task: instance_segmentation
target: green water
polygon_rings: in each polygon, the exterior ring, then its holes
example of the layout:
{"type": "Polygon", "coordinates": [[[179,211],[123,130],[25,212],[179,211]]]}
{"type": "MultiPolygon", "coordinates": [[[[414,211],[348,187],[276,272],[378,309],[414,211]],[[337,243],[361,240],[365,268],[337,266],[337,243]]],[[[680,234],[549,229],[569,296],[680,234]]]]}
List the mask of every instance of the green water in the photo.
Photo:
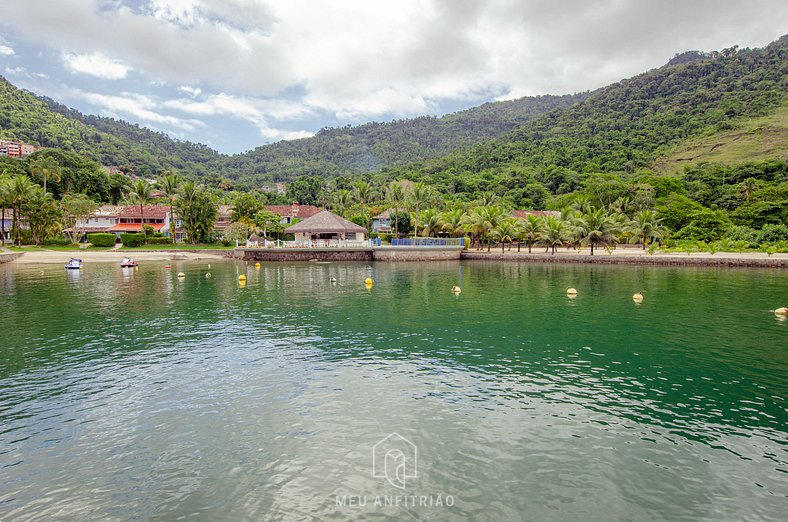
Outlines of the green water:
{"type": "Polygon", "coordinates": [[[206,262],[182,263],[168,270],[155,261],[125,272],[113,264],[89,264],[78,274],[55,266],[0,266],[0,520],[403,520],[784,520],[788,509],[788,326],[769,311],[788,304],[788,272],[464,263],[406,264],[267,264],[260,270],[229,260],[214,263],[208,280],[206,262]],[[416,446],[416,458],[394,454],[383,476],[373,476],[374,445],[395,431],[416,446]],[[645,301],[637,306],[630,296],[645,289],[645,301]],[[569,285],[580,291],[573,301],[564,294],[569,285]],[[242,272],[249,278],[243,289],[235,281],[242,272]],[[362,283],[367,276],[376,282],[368,291],[362,283]],[[463,288],[458,296],[449,291],[455,283],[463,288]]]}

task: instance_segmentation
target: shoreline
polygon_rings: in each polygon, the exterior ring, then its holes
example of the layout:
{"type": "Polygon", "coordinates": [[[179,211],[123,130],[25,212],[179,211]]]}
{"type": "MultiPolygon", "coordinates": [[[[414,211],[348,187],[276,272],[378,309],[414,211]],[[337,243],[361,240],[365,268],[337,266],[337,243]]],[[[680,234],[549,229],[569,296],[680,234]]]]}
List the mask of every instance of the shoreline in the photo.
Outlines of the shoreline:
{"type": "MultiPolygon", "coordinates": [[[[699,252],[688,255],[684,253],[650,253],[639,250],[621,249],[609,253],[603,250],[597,251],[593,257],[586,249],[579,251],[557,251],[555,255],[541,251],[532,253],[511,251],[461,251],[460,260],[499,262],[616,265],[655,266],[686,266],[732,268],[788,268],[788,254],[774,254],[770,256],[760,252],[734,253],[717,253],[699,252]]],[[[86,263],[119,263],[122,258],[127,256],[139,261],[172,261],[238,259],[234,250],[219,251],[213,250],[174,250],[111,251],[67,250],[38,250],[27,252],[0,252],[0,264],[30,265],[35,264],[58,264],[67,262],[70,257],[80,258],[86,263]]],[[[309,257],[321,258],[319,250],[309,257]]]]}
{"type": "Polygon", "coordinates": [[[228,250],[226,254],[222,254],[221,251],[201,250],[188,251],[182,250],[117,251],[100,251],[78,250],[69,251],[61,250],[37,250],[28,252],[0,252],[0,264],[24,265],[41,264],[64,264],[72,257],[82,259],[84,263],[119,263],[123,257],[130,257],[138,261],[177,261],[200,260],[215,260],[226,259],[232,256],[232,250],[228,250]]]}
{"type": "Polygon", "coordinates": [[[483,251],[462,251],[461,260],[488,261],[503,261],[529,263],[583,264],[610,265],[712,267],[729,268],[788,268],[788,254],[774,254],[770,256],[759,252],[735,253],[729,252],[712,254],[708,252],[699,252],[688,255],[684,253],[666,253],[662,252],[651,254],[642,251],[618,250],[609,253],[604,250],[597,251],[593,257],[586,251],[557,251],[555,255],[543,252],[524,252],[508,251],[504,253],[494,251],[489,252],[483,251]]]}

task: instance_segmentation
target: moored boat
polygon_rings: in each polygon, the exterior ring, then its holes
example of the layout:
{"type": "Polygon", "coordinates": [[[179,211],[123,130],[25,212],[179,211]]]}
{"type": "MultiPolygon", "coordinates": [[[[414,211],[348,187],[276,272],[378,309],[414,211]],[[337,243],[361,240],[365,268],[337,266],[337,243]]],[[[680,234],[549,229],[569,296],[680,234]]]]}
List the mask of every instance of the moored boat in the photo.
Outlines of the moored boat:
{"type": "Polygon", "coordinates": [[[68,269],[75,269],[77,270],[82,268],[82,260],[77,258],[72,258],[66,263],[65,268],[68,269]]]}
{"type": "Polygon", "coordinates": [[[120,266],[123,268],[137,267],[138,263],[133,260],[134,259],[128,257],[124,257],[121,262],[120,266]]]}

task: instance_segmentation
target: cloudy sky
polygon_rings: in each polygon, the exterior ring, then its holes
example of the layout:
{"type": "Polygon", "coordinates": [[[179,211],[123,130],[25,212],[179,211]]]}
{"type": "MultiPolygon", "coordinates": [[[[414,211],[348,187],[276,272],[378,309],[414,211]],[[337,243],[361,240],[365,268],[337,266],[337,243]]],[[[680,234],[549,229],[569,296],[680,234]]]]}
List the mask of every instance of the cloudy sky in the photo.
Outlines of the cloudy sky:
{"type": "Polygon", "coordinates": [[[489,101],[541,94],[563,94],[593,89],[663,64],[675,54],[689,49],[712,50],[733,46],[761,47],[788,31],[788,1],[774,0],[327,0],[0,0],[0,73],[16,85],[47,96],[86,113],[112,116],[168,133],[174,137],[208,144],[223,153],[237,153],[265,143],[311,135],[323,127],[450,113],[489,101]]]}

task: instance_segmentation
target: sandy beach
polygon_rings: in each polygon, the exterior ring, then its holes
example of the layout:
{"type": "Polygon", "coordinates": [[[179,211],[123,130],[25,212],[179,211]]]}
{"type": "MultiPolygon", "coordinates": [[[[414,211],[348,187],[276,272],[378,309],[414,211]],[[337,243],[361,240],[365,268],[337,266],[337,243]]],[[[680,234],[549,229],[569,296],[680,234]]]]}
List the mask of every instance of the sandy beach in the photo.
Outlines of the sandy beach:
{"type": "MultiPolygon", "coordinates": [[[[123,257],[128,256],[139,262],[148,261],[156,261],[213,260],[225,259],[225,257],[212,251],[200,252],[174,251],[137,251],[133,252],[113,251],[64,251],[32,250],[17,257],[10,262],[14,264],[64,264],[72,257],[82,259],[84,263],[119,263],[123,257]]],[[[10,254],[9,252],[0,253],[0,258],[10,254]]]]}

